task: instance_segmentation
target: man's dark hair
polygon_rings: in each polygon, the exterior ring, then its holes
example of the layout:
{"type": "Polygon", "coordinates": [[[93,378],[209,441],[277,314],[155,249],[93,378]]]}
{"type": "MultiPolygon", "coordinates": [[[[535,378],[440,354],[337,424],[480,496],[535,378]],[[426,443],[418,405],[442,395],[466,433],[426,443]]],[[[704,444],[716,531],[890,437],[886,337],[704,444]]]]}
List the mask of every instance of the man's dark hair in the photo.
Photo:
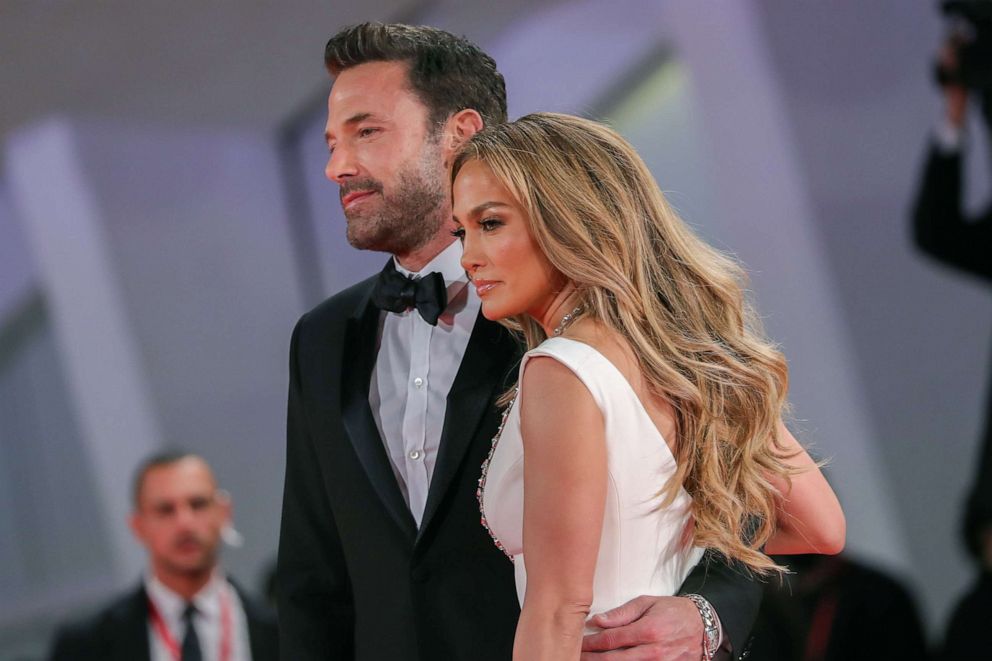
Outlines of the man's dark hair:
{"type": "Polygon", "coordinates": [[[493,59],[468,40],[432,27],[368,22],[343,29],[329,40],[325,49],[325,64],[330,73],[336,77],[343,70],[369,62],[404,62],[409,65],[408,78],[410,86],[427,108],[431,125],[435,128],[453,114],[465,109],[473,109],[479,112],[487,126],[502,123],[507,119],[505,82],[493,59]]]}
{"type": "Polygon", "coordinates": [[[147,475],[153,469],[173,464],[188,458],[192,458],[203,459],[199,455],[185,450],[177,449],[172,449],[157,453],[148,457],[141,462],[135,472],[132,487],[132,496],[134,508],[137,509],[140,507],[140,497],[144,482],[147,475]]]}

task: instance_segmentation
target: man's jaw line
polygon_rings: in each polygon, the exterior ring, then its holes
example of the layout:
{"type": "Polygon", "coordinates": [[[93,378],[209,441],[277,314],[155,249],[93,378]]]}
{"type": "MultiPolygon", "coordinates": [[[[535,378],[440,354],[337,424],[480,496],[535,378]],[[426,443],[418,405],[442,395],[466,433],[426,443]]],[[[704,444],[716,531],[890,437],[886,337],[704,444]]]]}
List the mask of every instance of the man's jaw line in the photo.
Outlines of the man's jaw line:
{"type": "Polygon", "coordinates": [[[187,599],[192,599],[209,581],[217,567],[217,558],[215,554],[205,559],[203,566],[185,568],[173,565],[167,561],[151,561],[151,570],[157,579],[172,591],[187,599]]]}
{"type": "Polygon", "coordinates": [[[456,240],[449,232],[443,228],[427,242],[418,248],[402,253],[391,253],[399,264],[404,268],[414,273],[419,272],[438,255],[456,240]]]}

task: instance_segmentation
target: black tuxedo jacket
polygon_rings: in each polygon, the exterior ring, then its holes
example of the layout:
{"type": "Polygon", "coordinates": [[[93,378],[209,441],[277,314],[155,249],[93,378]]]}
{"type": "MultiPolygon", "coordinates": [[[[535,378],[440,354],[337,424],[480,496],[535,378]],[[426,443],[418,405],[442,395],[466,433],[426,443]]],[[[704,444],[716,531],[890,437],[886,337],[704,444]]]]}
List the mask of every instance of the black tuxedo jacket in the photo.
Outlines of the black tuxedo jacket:
{"type": "MultiPolygon", "coordinates": [[[[476,492],[483,462],[500,422],[496,400],[515,379],[522,347],[504,328],[479,316],[449,395],[439,450],[421,526],[417,528],[394,477],[367,398],[376,355],[380,313],[369,301],[375,278],[370,278],[332,297],[299,319],[291,343],[286,473],[277,579],[282,659],[297,661],[313,659],[506,661],[511,658],[514,632],[519,612],[511,562],[498,550],[481,524],[476,492]]],[[[737,650],[741,650],[760,603],[761,587],[725,563],[714,562],[695,571],[687,583],[711,601],[737,650]]]]}
{"type": "MultiPolygon", "coordinates": [[[[91,618],[62,628],[56,633],[52,650],[49,657],[49,661],[149,661],[150,653],[148,596],[142,584],[137,589],[122,596],[91,618]]],[[[278,629],[274,615],[266,608],[252,600],[233,582],[243,606],[247,622],[250,647],[253,661],[275,661],[278,657],[278,629]]]]}
{"type": "Polygon", "coordinates": [[[992,208],[975,218],[967,218],[962,211],[962,158],[960,154],[941,154],[936,148],[931,148],[924,171],[922,182],[913,213],[914,240],[922,250],[944,263],[987,280],[992,280],[992,208]]]}

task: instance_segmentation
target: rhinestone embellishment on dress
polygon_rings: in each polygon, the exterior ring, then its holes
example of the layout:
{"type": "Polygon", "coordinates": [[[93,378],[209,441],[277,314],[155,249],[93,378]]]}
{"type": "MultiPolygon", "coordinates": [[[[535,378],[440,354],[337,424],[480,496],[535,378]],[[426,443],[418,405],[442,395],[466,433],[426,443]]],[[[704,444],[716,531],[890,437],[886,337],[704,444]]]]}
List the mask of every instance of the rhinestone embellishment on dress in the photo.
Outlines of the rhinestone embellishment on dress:
{"type": "Polygon", "coordinates": [[[498,549],[504,553],[513,562],[515,557],[508,552],[489,526],[485,515],[484,504],[484,492],[489,465],[492,459],[510,412],[516,400],[519,388],[514,389],[514,395],[507,407],[503,412],[500,424],[492,440],[490,449],[487,457],[483,463],[481,469],[481,475],[478,481],[478,486],[476,494],[478,499],[481,516],[481,523],[488,533],[498,549]]]}

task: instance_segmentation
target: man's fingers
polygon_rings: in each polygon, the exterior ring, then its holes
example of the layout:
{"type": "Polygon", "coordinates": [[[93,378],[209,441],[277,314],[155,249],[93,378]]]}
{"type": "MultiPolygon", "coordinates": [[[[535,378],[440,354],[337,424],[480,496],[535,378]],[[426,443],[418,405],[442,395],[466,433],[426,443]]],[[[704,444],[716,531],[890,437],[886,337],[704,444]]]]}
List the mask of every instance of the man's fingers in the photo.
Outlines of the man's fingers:
{"type": "Polygon", "coordinates": [[[597,633],[584,636],[582,646],[582,652],[605,652],[639,645],[647,641],[646,636],[640,631],[638,626],[635,624],[612,629],[607,629],[597,633]]]}
{"type": "MultiPolygon", "coordinates": [[[[580,659],[582,661],[656,661],[660,659],[669,659],[664,653],[662,649],[652,645],[599,653],[595,652],[582,652],[580,659]]],[[[671,657],[673,661],[680,657],[671,657]]]]}
{"type": "Polygon", "coordinates": [[[624,626],[638,619],[653,605],[655,598],[647,596],[640,596],[618,607],[592,617],[588,624],[605,629],[624,626]]]}

